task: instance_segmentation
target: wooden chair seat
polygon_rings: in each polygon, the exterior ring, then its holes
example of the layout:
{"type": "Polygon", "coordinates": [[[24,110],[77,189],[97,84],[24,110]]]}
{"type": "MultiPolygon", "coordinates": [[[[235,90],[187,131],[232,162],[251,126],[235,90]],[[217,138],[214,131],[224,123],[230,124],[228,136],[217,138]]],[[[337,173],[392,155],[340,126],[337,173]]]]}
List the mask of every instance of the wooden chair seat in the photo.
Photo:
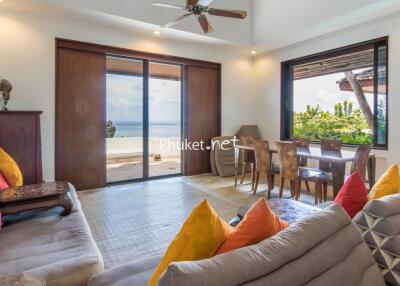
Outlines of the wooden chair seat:
{"type": "Polygon", "coordinates": [[[311,181],[320,180],[326,180],[330,178],[331,178],[331,174],[322,170],[314,168],[303,167],[299,167],[299,173],[298,175],[300,179],[305,180],[311,181]]]}

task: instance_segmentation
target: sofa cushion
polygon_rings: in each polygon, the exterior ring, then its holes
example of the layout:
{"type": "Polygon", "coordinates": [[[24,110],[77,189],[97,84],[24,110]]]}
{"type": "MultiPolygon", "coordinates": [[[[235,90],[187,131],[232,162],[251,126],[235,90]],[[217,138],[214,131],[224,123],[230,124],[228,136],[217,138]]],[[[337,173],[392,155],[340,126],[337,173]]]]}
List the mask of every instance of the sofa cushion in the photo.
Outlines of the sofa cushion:
{"type": "Polygon", "coordinates": [[[342,208],[338,205],[332,205],[326,209],[316,212],[311,216],[307,216],[271,238],[263,241],[256,245],[246,247],[199,261],[189,262],[177,262],[170,265],[159,281],[159,286],[201,286],[266,285],[282,286],[291,285],[322,285],[326,286],[335,285],[366,285],[381,286],[385,285],[378,268],[367,246],[358,231],[342,208]]]}
{"type": "Polygon", "coordinates": [[[236,227],[232,229],[227,239],[218,250],[216,254],[219,254],[250,245],[258,243],[276,234],[282,230],[288,227],[288,223],[282,220],[273,212],[264,198],[260,198],[248,211],[241,222],[236,227]]]}
{"type": "Polygon", "coordinates": [[[146,286],[154,270],[160,261],[162,256],[155,256],[144,260],[140,260],[120,266],[112,268],[101,273],[95,275],[89,280],[88,286],[146,286]]]}
{"type": "Polygon", "coordinates": [[[0,190],[6,189],[9,188],[9,185],[6,179],[2,173],[1,172],[0,170],[0,190]]]}
{"type": "Polygon", "coordinates": [[[168,247],[163,257],[154,272],[150,280],[148,285],[152,286],[156,284],[161,274],[170,263],[176,261],[192,261],[207,258],[213,256],[217,250],[226,239],[230,231],[230,227],[227,223],[223,221],[205,199],[195,207],[184,223],[181,229],[168,247]]]}
{"type": "Polygon", "coordinates": [[[48,286],[63,286],[67,285],[84,286],[92,275],[104,269],[102,257],[93,238],[89,227],[84,216],[76,193],[72,185],[70,185],[72,198],[74,205],[72,212],[67,216],[60,216],[61,209],[57,208],[45,211],[33,211],[3,218],[4,225],[0,237],[0,274],[20,272],[30,272],[43,277],[46,281],[48,286]]]}
{"type": "Polygon", "coordinates": [[[22,174],[18,165],[12,157],[8,154],[0,147],[0,170],[6,179],[8,183],[11,187],[15,187],[22,186],[23,182],[23,178],[22,174]]]}
{"type": "Polygon", "coordinates": [[[372,188],[372,189],[368,196],[368,200],[378,199],[387,195],[391,195],[394,194],[399,193],[400,189],[400,180],[399,169],[397,164],[395,164],[390,167],[378,180],[372,188]]]}
{"type": "Polygon", "coordinates": [[[352,219],[358,212],[360,212],[368,200],[367,196],[368,192],[365,186],[364,180],[359,173],[355,172],[348,179],[342,187],[336,197],[334,201],[342,206],[352,219]]]}
{"type": "Polygon", "coordinates": [[[361,212],[357,214],[353,221],[360,230],[366,242],[370,247],[374,257],[380,267],[386,282],[390,285],[400,285],[400,199],[400,194],[394,194],[396,195],[386,196],[376,200],[371,200],[366,204],[361,212]]]}

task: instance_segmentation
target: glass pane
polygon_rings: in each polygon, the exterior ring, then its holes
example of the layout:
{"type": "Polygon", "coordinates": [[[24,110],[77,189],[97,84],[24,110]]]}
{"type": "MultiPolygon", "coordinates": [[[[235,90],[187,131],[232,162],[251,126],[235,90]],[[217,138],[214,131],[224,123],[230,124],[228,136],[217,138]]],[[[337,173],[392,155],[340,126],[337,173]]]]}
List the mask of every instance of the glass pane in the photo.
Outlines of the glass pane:
{"type": "Polygon", "coordinates": [[[386,46],[379,46],[378,49],[378,84],[377,107],[377,143],[379,144],[386,145],[387,120],[386,116],[387,102],[386,103],[387,97],[387,62],[386,64],[387,56],[387,50],[386,46]]]}
{"type": "Polygon", "coordinates": [[[181,153],[180,149],[181,135],[181,66],[154,62],[150,62],[149,65],[149,177],[177,174],[181,174],[181,153]]]}
{"type": "Polygon", "coordinates": [[[370,48],[362,51],[352,52],[344,55],[336,56],[319,61],[293,66],[293,73],[294,77],[293,84],[293,137],[302,137],[314,140],[329,139],[338,139],[348,144],[373,144],[373,133],[375,121],[374,116],[374,49],[370,48]]]}
{"type": "Polygon", "coordinates": [[[138,60],[134,60],[122,58],[107,57],[106,96],[106,102],[107,124],[106,130],[107,152],[107,181],[112,182],[136,179],[143,177],[143,62],[138,60]]]}

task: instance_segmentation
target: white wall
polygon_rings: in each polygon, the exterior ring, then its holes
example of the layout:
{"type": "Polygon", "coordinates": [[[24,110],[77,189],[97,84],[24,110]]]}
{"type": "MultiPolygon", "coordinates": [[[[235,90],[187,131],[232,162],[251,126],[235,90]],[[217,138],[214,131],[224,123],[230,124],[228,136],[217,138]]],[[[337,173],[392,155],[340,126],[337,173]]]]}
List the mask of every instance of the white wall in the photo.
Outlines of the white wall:
{"type": "Polygon", "coordinates": [[[59,37],[145,51],[218,62],[222,63],[222,134],[232,134],[243,124],[252,124],[256,121],[255,106],[256,101],[253,97],[252,70],[252,61],[246,54],[239,50],[224,47],[165,40],[165,39],[114,30],[82,23],[58,21],[34,18],[8,12],[0,11],[0,75],[13,83],[13,90],[9,108],[13,110],[43,110],[42,123],[43,165],[45,181],[54,179],[55,103],[55,38],[59,37]]]}
{"type": "Polygon", "coordinates": [[[384,36],[389,36],[389,147],[389,151],[374,151],[378,156],[378,175],[382,173],[389,164],[400,163],[400,130],[399,126],[400,118],[400,82],[399,78],[400,74],[400,16],[398,14],[388,18],[326,36],[278,51],[258,56],[254,62],[254,72],[256,84],[255,88],[258,109],[257,111],[258,117],[257,121],[263,136],[273,142],[280,139],[280,74],[281,70],[280,63],[284,61],[356,43],[384,36]]]}

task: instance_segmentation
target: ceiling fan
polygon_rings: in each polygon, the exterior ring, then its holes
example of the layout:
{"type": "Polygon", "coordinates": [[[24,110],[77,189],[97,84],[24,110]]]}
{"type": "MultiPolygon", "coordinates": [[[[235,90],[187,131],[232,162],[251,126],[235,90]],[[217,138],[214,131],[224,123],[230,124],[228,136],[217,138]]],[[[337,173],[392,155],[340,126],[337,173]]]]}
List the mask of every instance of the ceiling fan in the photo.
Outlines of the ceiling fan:
{"type": "Polygon", "coordinates": [[[177,9],[189,12],[179,17],[164,25],[163,27],[170,27],[174,25],[192,15],[197,16],[199,22],[205,34],[215,31],[210,24],[205,14],[203,13],[207,13],[211,15],[241,19],[244,19],[248,16],[246,11],[237,10],[219,9],[209,7],[214,0],[186,0],[186,6],[182,6],[174,5],[158,2],[152,2],[152,5],[161,7],[177,9]]]}

